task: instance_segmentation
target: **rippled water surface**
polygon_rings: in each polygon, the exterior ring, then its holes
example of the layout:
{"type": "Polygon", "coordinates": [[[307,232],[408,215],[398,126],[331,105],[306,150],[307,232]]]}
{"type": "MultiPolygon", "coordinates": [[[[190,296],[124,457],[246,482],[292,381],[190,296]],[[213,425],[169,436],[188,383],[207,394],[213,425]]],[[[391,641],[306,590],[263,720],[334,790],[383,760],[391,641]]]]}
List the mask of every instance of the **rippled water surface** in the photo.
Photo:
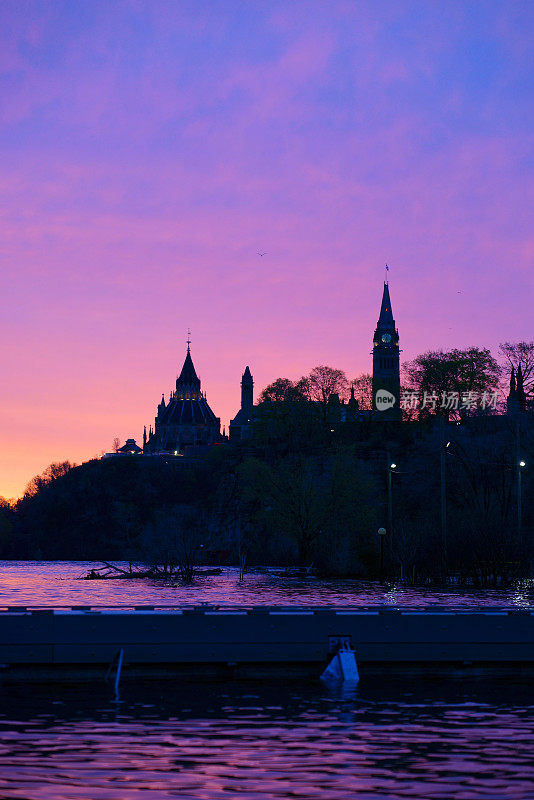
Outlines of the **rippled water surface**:
{"type": "MultiPolygon", "coordinates": [[[[364,677],[356,690],[335,693],[319,683],[186,684],[177,680],[160,683],[124,683],[118,702],[102,679],[78,686],[16,686],[0,683],[0,799],[5,800],[115,800],[172,798],[214,800],[221,798],[293,798],[331,800],[357,798],[403,800],[493,800],[534,798],[534,695],[531,684],[511,679],[392,680],[385,676],[381,679],[364,677]]],[[[274,574],[252,573],[239,583],[237,569],[225,569],[222,575],[198,578],[192,586],[170,585],[142,580],[96,581],[79,580],[94,564],[66,562],[0,562],[0,605],[90,605],[195,604],[344,605],[360,606],[369,604],[532,607],[532,589],[471,593],[421,591],[345,581],[293,580],[274,574]]]]}
{"type": "Polygon", "coordinates": [[[232,604],[257,605],[339,605],[362,606],[373,604],[383,604],[402,607],[435,604],[450,606],[483,606],[500,605],[512,608],[534,608],[534,590],[532,585],[508,590],[491,590],[474,592],[443,591],[397,587],[383,587],[377,584],[346,580],[328,580],[283,578],[279,574],[254,572],[246,575],[243,581],[239,582],[237,568],[225,568],[220,576],[198,577],[191,586],[166,584],[158,581],[136,580],[116,580],[96,581],[80,580],[95,564],[91,562],[0,562],[0,605],[124,605],[159,604],[180,605],[207,602],[223,606],[232,604]]]}
{"type": "Polygon", "coordinates": [[[228,684],[188,686],[125,685],[122,699],[116,704],[100,685],[82,689],[4,690],[0,715],[0,797],[33,800],[117,800],[127,798],[248,798],[315,798],[341,800],[345,798],[467,800],[534,797],[534,709],[530,685],[456,681],[415,683],[384,681],[361,683],[355,692],[333,694],[319,684],[290,686],[228,684]]]}

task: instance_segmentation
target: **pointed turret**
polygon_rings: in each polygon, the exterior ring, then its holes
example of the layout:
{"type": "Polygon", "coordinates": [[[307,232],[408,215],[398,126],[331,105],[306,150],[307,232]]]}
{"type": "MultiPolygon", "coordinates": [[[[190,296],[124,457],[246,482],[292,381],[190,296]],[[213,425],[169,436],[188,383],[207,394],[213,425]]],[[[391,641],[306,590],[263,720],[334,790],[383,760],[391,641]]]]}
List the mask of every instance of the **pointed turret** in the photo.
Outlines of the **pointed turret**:
{"type": "Polygon", "coordinates": [[[359,410],[359,403],[355,396],[354,386],[352,383],[350,391],[350,397],[348,401],[348,410],[351,415],[355,415],[359,410]]]}
{"type": "Polygon", "coordinates": [[[517,376],[516,393],[517,401],[520,411],[524,411],[526,404],[526,393],[524,389],[524,382],[522,368],[520,363],[517,372],[517,376]]]}
{"type": "Polygon", "coordinates": [[[241,407],[246,413],[250,417],[252,413],[253,405],[253,387],[254,385],[252,375],[249,366],[246,366],[245,370],[242,376],[241,387],[241,407]]]}
{"type": "Polygon", "coordinates": [[[236,416],[230,421],[229,430],[229,437],[230,441],[236,441],[248,438],[251,434],[254,415],[254,406],[253,393],[254,381],[249,366],[246,367],[242,375],[241,386],[241,406],[236,416]]]}
{"type": "Polygon", "coordinates": [[[176,390],[173,399],[202,399],[201,386],[201,382],[197,375],[192,359],[190,349],[190,340],[188,337],[187,344],[187,352],[181,372],[176,381],[176,390]]]}
{"type": "Polygon", "coordinates": [[[176,382],[177,393],[181,387],[183,389],[187,388],[194,389],[195,391],[200,393],[200,381],[196,373],[191,356],[189,344],[181,372],[176,382]]]}
{"type": "Polygon", "coordinates": [[[517,370],[517,373],[512,365],[510,380],[510,385],[509,394],[507,398],[507,413],[513,415],[517,414],[525,410],[526,402],[526,394],[524,388],[524,381],[522,367],[520,363],[517,370]]]}
{"type": "Polygon", "coordinates": [[[395,327],[395,324],[392,312],[391,303],[389,292],[389,287],[387,282],[384,282],[383,294],[379,318],[377,326],[379,328],[395,327]]]}
{"type": "Polygon", "coordinates": [[[517,372],[516,386],[516,390],[519,396],[520,393],[524,393],[523,379],[522,368],[521,364],[519,364],[517,372]]]}
{"type": "Polygon", "coordinates": [[[513,366],[512,367],[510,378],[509,393],[509,397],[511,397],[515,396],[516,388],[516,383],[515,370],[513,366]]]}

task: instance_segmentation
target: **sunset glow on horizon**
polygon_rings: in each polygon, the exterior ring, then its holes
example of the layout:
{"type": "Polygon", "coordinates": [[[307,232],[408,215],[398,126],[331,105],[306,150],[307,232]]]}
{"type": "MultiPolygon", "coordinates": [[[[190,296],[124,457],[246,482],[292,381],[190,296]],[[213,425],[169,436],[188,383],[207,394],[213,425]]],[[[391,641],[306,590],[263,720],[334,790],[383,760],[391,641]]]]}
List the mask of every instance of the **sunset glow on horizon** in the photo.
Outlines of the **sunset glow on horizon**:
{"type": "Polygon", "coordinates": [[[53,461],[83,461],[111,449],[113,438],[142,437],[143,426],[152,424],[162,393],[167,397],[185,358],[188,327],[192,332],[191,354],[209,404],[225,427],[239,409],[241,372],[250,365],[256,393],[280,375],[296,379],[320,363],[343,369],[349,378],[371,370],[372,337],[379,311],[386,263],[403,361],[429,349],[476,346],[497,350],[499,342],[531,340],[533,290],[533,4],[526,2],[451,3],[312,1],[150,2],[146,0],[57,0],[50,2],[7,0],[0,7],[2,362],[0,496],[19,497],[28,481],[53,461]]]}

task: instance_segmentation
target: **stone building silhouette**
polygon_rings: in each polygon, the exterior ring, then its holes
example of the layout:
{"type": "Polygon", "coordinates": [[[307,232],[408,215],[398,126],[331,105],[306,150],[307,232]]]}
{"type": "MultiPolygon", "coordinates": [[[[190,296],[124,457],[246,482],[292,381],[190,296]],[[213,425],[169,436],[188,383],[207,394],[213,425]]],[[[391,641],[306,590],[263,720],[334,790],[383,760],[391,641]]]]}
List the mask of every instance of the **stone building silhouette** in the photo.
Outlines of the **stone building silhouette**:
{"type": "Polygon", "coordinates": [[[190,349],[190,340],[187,341],[187,351],[182,369],[176,381],[175,389],[171,392],[167,404],[163,395],[157,408],[154,429],[150,428],[147,436],[145,427],[143,447],[145,453],[163,452],[177,454],[183,453],[187,446],[211,445],[221,441],[220,422],[208,404],[205,393],[201,392],[201,384],[192,361],[190,349]]]}
{"type": "Polygon", "coordinates": [[[400,420],[401,416],[400,401],[400,362],[399,335],[392,312],[388,282],[385,280],[379,317],[373,338],[373,372],[372,381],[373,415],[374,419],[383,420],[400,420]]]}
{"type": "Polygon", "coordinates": [[[513,366],[512,367],[509,392],[507,399],[507,414],[512,415],[524,412],[526,409],[526,393],[524,387],[523,373],[521,364],[518,365],[517,375],[513,366]]]}
{"type": "Polygon", "coordinates": [[[241,407],[235,417],[231,420],[229,428],[229,439],[233,442],[246,439],[251,436],[254,413],[253,386],[254,386],[252,375],[247,365],[242,376],[241,387],[241,407]]]}
{"type": "Polygon", "coordinates": [[[121,455],[139,455],[143,453],[142,448],[137,445],[134,438],[128,438],[123,446],[117,449],[116,454],[121,455]]]}
{"type": "MultiPolygon", "coordinates": [[[[208,446],[227,440],[225,436],[221,436],[221,423],[210,407],[193,363],[189,338],[185,358],[180,374],[166,402],[164,394],[158,406],[153,428],[144,429],[142,453],[147,454],[163,454],[182,455],[187,447],[208,446]]],[[[399,335],[392,312],[388,281],[385,280],[379,317],[373,338],[372,411],[359,409],[352,385],[350,399],[346,402],[330,403],[329,414],[341,422],[369,417],[380,420],[400,420],[400,362],[399,335]]],[[[254,382],[250,369],[247,365],[241,379],[241,407],[229,425],[229,440],[235,442],[251,438],[255,416],[254,397],[254,382]]],[[[512,373],[508,406],[509,410],[525,408],[525,398],[521,370],[512,373]]],[[[132,439],[119,452],[127,455],[141,451],[132,439]]]]}

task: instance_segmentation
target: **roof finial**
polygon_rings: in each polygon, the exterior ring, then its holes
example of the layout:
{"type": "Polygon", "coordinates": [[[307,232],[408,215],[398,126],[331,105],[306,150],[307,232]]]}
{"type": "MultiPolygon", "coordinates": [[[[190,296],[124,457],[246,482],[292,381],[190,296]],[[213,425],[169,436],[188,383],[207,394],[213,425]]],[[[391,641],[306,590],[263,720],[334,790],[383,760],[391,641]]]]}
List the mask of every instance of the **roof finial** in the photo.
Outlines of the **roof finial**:
{"type": "Polygon", "coordinates": [[[191,336],[191,332],[189,327],[188,329],[187,336],[188,334],[187,343],[187,351],[190,352],[191,336]]]}
{"type": "Polygon", "coordinates": [[[385,277],[384,282],[387,283],[388,283],[388,277],[389,267],[387,263],[385,265],[385,277]]]}

